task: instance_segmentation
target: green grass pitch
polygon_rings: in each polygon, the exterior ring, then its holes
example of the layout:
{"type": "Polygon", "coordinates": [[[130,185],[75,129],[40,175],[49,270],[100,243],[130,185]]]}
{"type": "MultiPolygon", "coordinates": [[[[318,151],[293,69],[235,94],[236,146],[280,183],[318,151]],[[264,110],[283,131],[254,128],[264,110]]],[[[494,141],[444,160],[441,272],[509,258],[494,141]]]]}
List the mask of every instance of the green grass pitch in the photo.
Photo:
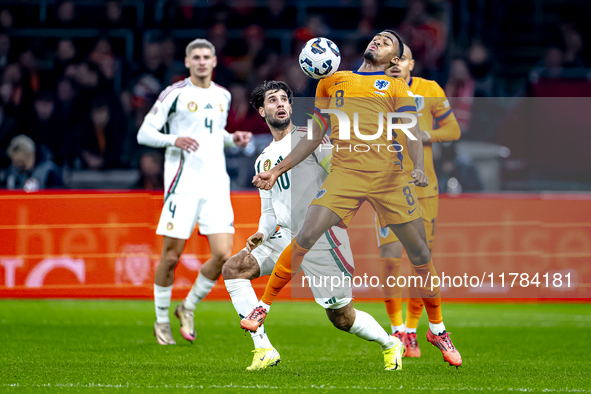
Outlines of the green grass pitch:
{"type": "MultiPolygon", "coordinates": [[[[154,316],[153,303],[140,301],[0,301],[0,392],[191,392],[203,389],[233,392],[333,392],[352,391],[439,392],[462,391],[591,392],[591,304],[443,304],[445,323],[463,357],[464,365],[457,370],[442,361],[441,351],[425,342],[426,316],[420,321],[419,336],[423,356],[419,359],[403,359],[403,371],[383,371],[383,360],[379,346],[333,328],[328,321],[322,308],[311,302],[276,302],[265,325],[270,339],[282,356],[279,366],[257,372],[244,371],[252,359],[252,340],[239,329],[239,320],[230,302],[203,302],[196,310],[197,339],[193,345],[181,338],[176,319],[171,319],[177,346],[159,346],[152,334],[154,316]]],[[[382,303],[356,303],[357,308],[372,314],[385,327],[390,326],[382,303]]]]}

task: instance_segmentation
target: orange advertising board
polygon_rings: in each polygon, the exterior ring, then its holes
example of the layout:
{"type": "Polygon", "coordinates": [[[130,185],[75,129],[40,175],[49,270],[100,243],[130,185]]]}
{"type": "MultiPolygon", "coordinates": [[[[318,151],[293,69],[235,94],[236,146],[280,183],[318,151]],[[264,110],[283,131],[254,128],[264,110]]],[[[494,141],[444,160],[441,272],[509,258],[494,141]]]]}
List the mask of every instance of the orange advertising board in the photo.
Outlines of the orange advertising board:
{"type": "MultiPolygon", "coordinates": [[[[5,192],[0,194],[0,297],[105,298],[151,298],[155,266],[158,262],[162,239],[155,232],[163,200],[162,193],[140,192],[86,192],[63,191],[35,193],[5,192]]],[[[449,276],[449,287],[444,280],[441,296],[456,298],[591,298],[591,198],[585,195],[463,195],[459,197],[441,197],[435,245],[433,256],[437,271],[449,276]],[[555,280],[560,275],[561,283],[555,280]]],[[[375,215],[368,203],[364,205],[348,230],[356,266],[355,276],[379,275],[379,253],[376,240],[375,215]]],[[[174,298],[183,298],[195,279],[201,265],[209,256],[207,238],[195,232],[189,241],[175,273],[174,298]]],[[[260,204],[257,192],[232,193],[236,231],[233,252],[238,252],[258,226],[260,204]]],[[[381,289],[363,285],[355,288],[354,296],[364,298],[380,297],[381,289]]],[[[214,298],[229,298],[221,279],[210,295],[214,298]]],[[[255,288],[259,294],[266,281],[264,277],[255,281],[255,288]]],[[[408,264],[403,264],[402,275],[409,275],[408,264]]],[[[292,294],[285,290],[281,296],[288,297],[292,294]]]]}

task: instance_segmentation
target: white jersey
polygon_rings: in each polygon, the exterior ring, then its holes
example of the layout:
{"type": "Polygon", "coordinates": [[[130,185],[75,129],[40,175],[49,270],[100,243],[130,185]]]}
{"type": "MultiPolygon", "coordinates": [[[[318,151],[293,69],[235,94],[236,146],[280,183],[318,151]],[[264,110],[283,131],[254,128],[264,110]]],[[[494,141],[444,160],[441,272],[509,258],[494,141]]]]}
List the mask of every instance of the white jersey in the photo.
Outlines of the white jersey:
{"type": "Polygon", "coordinates": [[[164,180],[166,194],[175,193],[201,194],[202,188],[220,185],[229,186],[229,178],[226,171],[224,144],[231,145],[232,137],[225,129],[232,96],[229,91],[214,82],[207,89],[194,86],[189,77],[168,87],[161,93],[153,107],[146,116],[138,134],[138,143],[154,147],[166,147],[164,180]],[[190,137],[196,140],[199,146],[196,152],[188,153],[173,145],[177,137],[190,137]]]}
{"type": "MultiPolygon", "coordinates": [[[[259,190],[261,198],[271,198],[273,210],[278,224],[281,228],[289,230],[291,236],[295,236],[301,228],[304,222],[308,208],[327,177],[331,152],[329,139],[325,136],[320,146],[309,156],[297,166],[283,174],[279,177],[271,190],[259,190]]],[[[255,170],[257,174],[270,169],[278,164],[291,153],[292,148],[303,138],[307,135],[307,128],[299,127],[280,141],[274,141],[267,147],[263,151],[255,162],[255,170]]],[[[321,236],[312,249],[332,249],[336,245],[349,242],[346,230],[335,226],[321,236]]]]}

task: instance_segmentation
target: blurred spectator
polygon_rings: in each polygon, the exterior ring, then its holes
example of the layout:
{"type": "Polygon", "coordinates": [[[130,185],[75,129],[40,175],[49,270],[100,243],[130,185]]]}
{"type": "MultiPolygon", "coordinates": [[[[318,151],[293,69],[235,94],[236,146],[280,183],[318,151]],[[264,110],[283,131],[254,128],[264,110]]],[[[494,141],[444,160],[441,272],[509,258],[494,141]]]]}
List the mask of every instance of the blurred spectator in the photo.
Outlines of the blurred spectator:
{"type": "Polygon", "coordinates": [[[564,23],[561,27],[562,38],[564,47],[563,60],[563,66],[571,68],[580,68],[585,67],[585,62],[583,58],[583,39],[581,34],[572,23],[564,23]]]}
{"type": "Polygon", "coordinates": [[[67,118],[72,106],[74,100],[76,96],[76,92],[71,80],[67,78],[62,78],[57,84],[57,112],[60,112],[60,115],[67,118]]]}
{"type": "Polygon", "coordinates": [[[139,72],[135,75],[141,75],[148,74],[152,76],[158,80],[160,84],[164,84],[164,82],[166,71],[163,62],[163,58],[162,47],[159,42],[149,42],[144,44],[143,51],[143,63],[139,72]]]}
{"type": "Polygon", "coordinates": [[[126,27],[123,18],[123,9],[121,1],[107,1],[105,11],[105,27],[110,28],[122,28],[126,27]]]}
{"type": "Polygon", "coordinates": [[[112,82],[120,67],[120,62],[113,52],[111,44],[106,38],[100,38],[97,42],[93,50],[89,56],[89,60],[99,66],[99,68],[102,74],[107,80],[112,82]]]}
{"type": "Polygon", "coordinates": [[[259,23],[267,28],[276,29],[292,29],[296,27],[296,17],[297,13],[290,10],[286,7],[286,0],[267,0],[267,6],[260,16],[259,23]]]}
{"type": "Polygon", "coordinates": [[[419,70],[423,70],[423,76],[432,79],[437,79],[443,56],[447,43],[447,28],[442,22],[430,16],[427,11],[427,0],[413,0],[408,2],[408,7],[406,15],[403,21],[397,28],[397,32],[402,35],[405,43],[412,49],[415,62],[415,74],[419,70]]]}
{"type": "Polygon", "coordinates": [[[0,69],[4,68],[9,62],[10,61],[9,57],[11,46],[11,40],[9,34],[5,32],[0,32],[0,69]]]}
{"type": "Polygon", "coordinates": [[[229,18],[227,22],[227,26],[231,28],[243,28],[250,24],[255,18],[254,14],[256,5],[256,0],[239,0],[241,1],[232,2],[230,12],[229,18]]]}
{"type": "Polygon", "coordinates": [[[438,179],[439,183],[440,193],[458,194],[463,192],[474,191],[478,191],[482,190],[482,185],[476,169],[472,163],[470,156],[466,153],[457,154],[455,148],[456,144],[444,144],[442,148],[441,166],[441,170],[436,172],[439,174],[438,179]]]}
{"type": "Polygon", "coordinates": [[[494,96],[494,79],[492,73],[492,58],[488,49],[480,41],[474,41],[468,51],[468,57],[470,73],[474,79],[475,85],[474,97],[489,97],[494,96]]]}
{"type": "Polygon", "coordinates": [[[140,161],[140,178],[137,184],[138,188],[149,190],[160,190],[164,189],[164,158],[162,153],[158,151],[154,151],[150,150],[142,154],[140,161]]]}
{"type": "Polygon", "coordinates": [[[362,58],[361,54],[357,51],[357,42],[349,40],[342,43],[339,47],[341,55],[341,62],[338,70],[355,70],[359,67],[359,63],[362,58]]]}
{"type": "MultiPolygon", "coordinates": [[[[242,79],[247,79],[250,74],[250,84],[257,85],[266,80],[274,79],[280,66],[280,59],[279,55],[266,41],[264,31],[259,25],[252,25],[244,30],[244,39],[247,44],[248,51],[244,60],[246,69],[249,69],[248,74],[242,79]]],[[[243,76],[238,73],[241,78],[243,76]]]]}
{"type": "Polygon", "coordinates": [[[231,133],[237,130],[243,130],[250,131],[254,134],[263,134],[268,132],[268,130],[257,111],[249,104],[249,91],[244,85],[238,84],[232,84],[229,89],[232,95],[232,101],[231,108],[228,115],[226,130],[231,133]]]}
{"type": "Polygon", "coordinates": [[[71,113],[72,124],[77,125],[81,125],[88,121],[88,117],[92,103],[99,97],[107,100],[110,110],[110,115],[118,124],[124,119],[124,115],[121,103],[113,88],[112,84],[106,83],[97,65],[90,62],[83,62],[82,64],[69,66],[66,70],[65,76],[72,75],[74,79],[78,93],[73,105],[71,113]]]}
{"type": "Polygon", "coordinates": [[[0,94],[5,105],[5,111],[11,114],[17,118],[17,121],[21,119],[26,111],[32,107],[32,92],[30,88],[30,80],[24,76],[25,73],[22,67],[17,63],[13,63],[5,67],[2,80],[2,84],[0,88],[0,94]]]}
{"type": "Polygon", "coordinates": [[[375,32],[377,28],[377,21],[379,13],[377,0],[362,0],[360,8],[360,20],[357,29],[359,35],[364,37],[368,36],[372,36],[375,32]]]}
{"type": "Polygon", "coordinates": [[[446,95],[450,100],[451,106],[463,133],[469,132],[470,124],[472,117],[472,107],[474,99],[475,87],[475,82],[471,75],[465,60],[461,59],[456,59],[452,61],[449,78],[445,88],[446,95]]]}
{"type": "Polygon", "coordinates": [[[323,16],[319,14],[309,14],[307,21],[306,26],[310,31],[313,35],[313,37],[327,37],[330,33],[330,29],[325,22],[323,16]]]}
{"type": "Polygon", "coordinates": [[[10,160],[7,155],[6,150],[11,140],[18,134],[17,123],[14,117],[4,111],[4,106],[0,100],[0,168],[6,168],[10,164],[10,160]]]}
{"type": "Polygon", "coordinates": [[[215,82],[223,86],[227,86],[235,79],[233,73],[228,68],[229,63],[231,62],[232,58],[227,56],[226,52],[226,48],[228,44],[228,29],[222,24],[217,24],[207,31],[207,39],[213,44],[216,49],[217,66],[214,70],[214,76],[213,78],[215,82]]]}
{"type": "Polygon", "coordinates": [[[121,167],[121,153],[122,143],[126,135],[124,126],[118,123],[111,115],[111,109],[109,105],[109,101],[103,97],[98,97],[92,104],[90,111],[90,120],[80,125],[77,134],[79,141],[79,146],[78,150],[81,154],[82,163],[83,167],[93,170],[98,170],[121,167]]]}
{"type": "Polygon", "coordinates": [[[7,29],[9,29],[13,27],[13,17],[12,13],[8,10],[4,10],[0,11],[0,28],[7,29]]]}
{"type": "Polygon", "coordinates": [[[71,147],[68,139],[71,139],[70,132],[69,123],[66,118],[61,118],[65,114],[57,112],[55,98],[50,92],[43,92],[36,96],[33,106],[34,110],[27,121],[25,126],[23,132],[32,138],[36,144],[38,156],[42,162],[47,160],[52,161],[61,166],[66,163],[67,151],[71,147]]]}
{"type": "Polygon", "coordinates": [[[289,66],[284,70],[285,74],[280,76],[279,79],[285,81],[290,87],[294,91],[294,96],[299,97],[315,97],[315,89],[312,84],[312,80],[303,73],[297,62],[290,62],[290,66],[289,66]]]}
{"type": "MultiPolygon", "coordinates": [[[[187,77],[187,70],[184,64],[184,61],[177,60],[176,51],[177,53],[177,46],[172,36],[166,36],[161,43],[162,53],[162,62],[166,70],[165,82],[166,86],[172,84],[187,77]]],[[[180,59],[184,59],[183,55],[180,59]]]]}
{"type": "Polygon", "coordinates": [[[122,142],[123,151],[125,156],[129,158],[132,168],[138,168],[140,159],[140,147],[137,141],[136,134],[143,121],[145,116],[154,104],[159,94],[163,89],[159,82],[153,77],[149,75],[143,75],[132,88],[130,95],[130,99],[131,103],[129,117],[127,128],[127,136],[122,142]]]}
{"type": "Polygon", "coordinates": [[[308,27],[299,28],[294,30],[292,39],[291,48],[291,54],[295,56],[299,56],[300,51],[307,41],[315,37],[312,31],[308,27]]]}
{"type": "Polygon", "coordinates": [[[54,74],[57,78],[61,77],[68,66],[76,61],[77,50],[72,40],[68,39],[62,39],[57,43],[57,48],[54,66],[55,73],[54,74]]]}
{"type": "Polygon", "coordinates": [[[19,135],[12,139],[7,150],[7,155],[10,157],[11,163],[7,170],[0,175],[0,186],[3,186],[10,190],[21,189],[30,192],[48,188],[58,188],[64,186],[60,168],[54,163],[50,161],[44,161],[39,164],[36,163],[35,154],[36,147],[34,142],[28,137],[24,135],[19,135]]]}
{"type": "Polygon", "coordinates": [[[138,129],[143,121],[143,119],[155,102],[159,94],[164,89],[157,79],[150,75],[146,74],[140,78],[132,88],[132,114],[135,122],[133,128],[138,129]]]}
{"type": "Polygon", "coordinates": [[[530,80],[533,82],[537,82],[541,77],[550,78],[557,78],[563,76],[564,70],[563,66],[564,62],[564,53],[560,48],[556,47],[547,48],[543,59],[540,63],[538,67],[533,70],[530,75],[530,80]]]}
{"type": "Polygon", "coordinates": [[[28,85],[33,92],[39,92],[41,84],[38,61],[35,55],[31,49],[26,49],[19,57],[19,62],[22,67],[23,71],[23,78],[28,78],[28,85]]]}
{"type": "Polygon", "coordinates": [[[65,0],[58,4],[56,11],[55,20],[55,27],[65,28],[63,27],[71,27],[75,25],[77,21],[76,15],[75,2],[71,0],[65,0]]]}

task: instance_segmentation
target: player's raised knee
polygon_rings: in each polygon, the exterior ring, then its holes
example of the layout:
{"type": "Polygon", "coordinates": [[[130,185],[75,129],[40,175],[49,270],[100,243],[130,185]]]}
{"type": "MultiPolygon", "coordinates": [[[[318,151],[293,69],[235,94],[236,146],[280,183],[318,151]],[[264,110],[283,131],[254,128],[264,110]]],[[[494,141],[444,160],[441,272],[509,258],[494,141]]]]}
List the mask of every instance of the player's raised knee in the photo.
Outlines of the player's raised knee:
{"type": "Polygon", "coordinates": [[[338,310],[330,309],[326,310],[328,318],[335,327],[340,330],[344,331],[349,332],[356,318],[343,308],[338,310]]]}
{"type": "Polygon", "coordinates": [[[222,268],[222,275],[225,280],[233,279],[237,278],[242,264],[242,260],[244,260],[243,252],[242,251],[237,254],[229,258],[225,263],[222,268]]]}
{"type": "Polygon", "coordinates": [[[428,263],[431,259],[431,254],[429,249],[428,249],[425,244],[425,247],[419,249],[416,255],[411,260],[411,261],[413,265],[423,265],[428,263]]]}

